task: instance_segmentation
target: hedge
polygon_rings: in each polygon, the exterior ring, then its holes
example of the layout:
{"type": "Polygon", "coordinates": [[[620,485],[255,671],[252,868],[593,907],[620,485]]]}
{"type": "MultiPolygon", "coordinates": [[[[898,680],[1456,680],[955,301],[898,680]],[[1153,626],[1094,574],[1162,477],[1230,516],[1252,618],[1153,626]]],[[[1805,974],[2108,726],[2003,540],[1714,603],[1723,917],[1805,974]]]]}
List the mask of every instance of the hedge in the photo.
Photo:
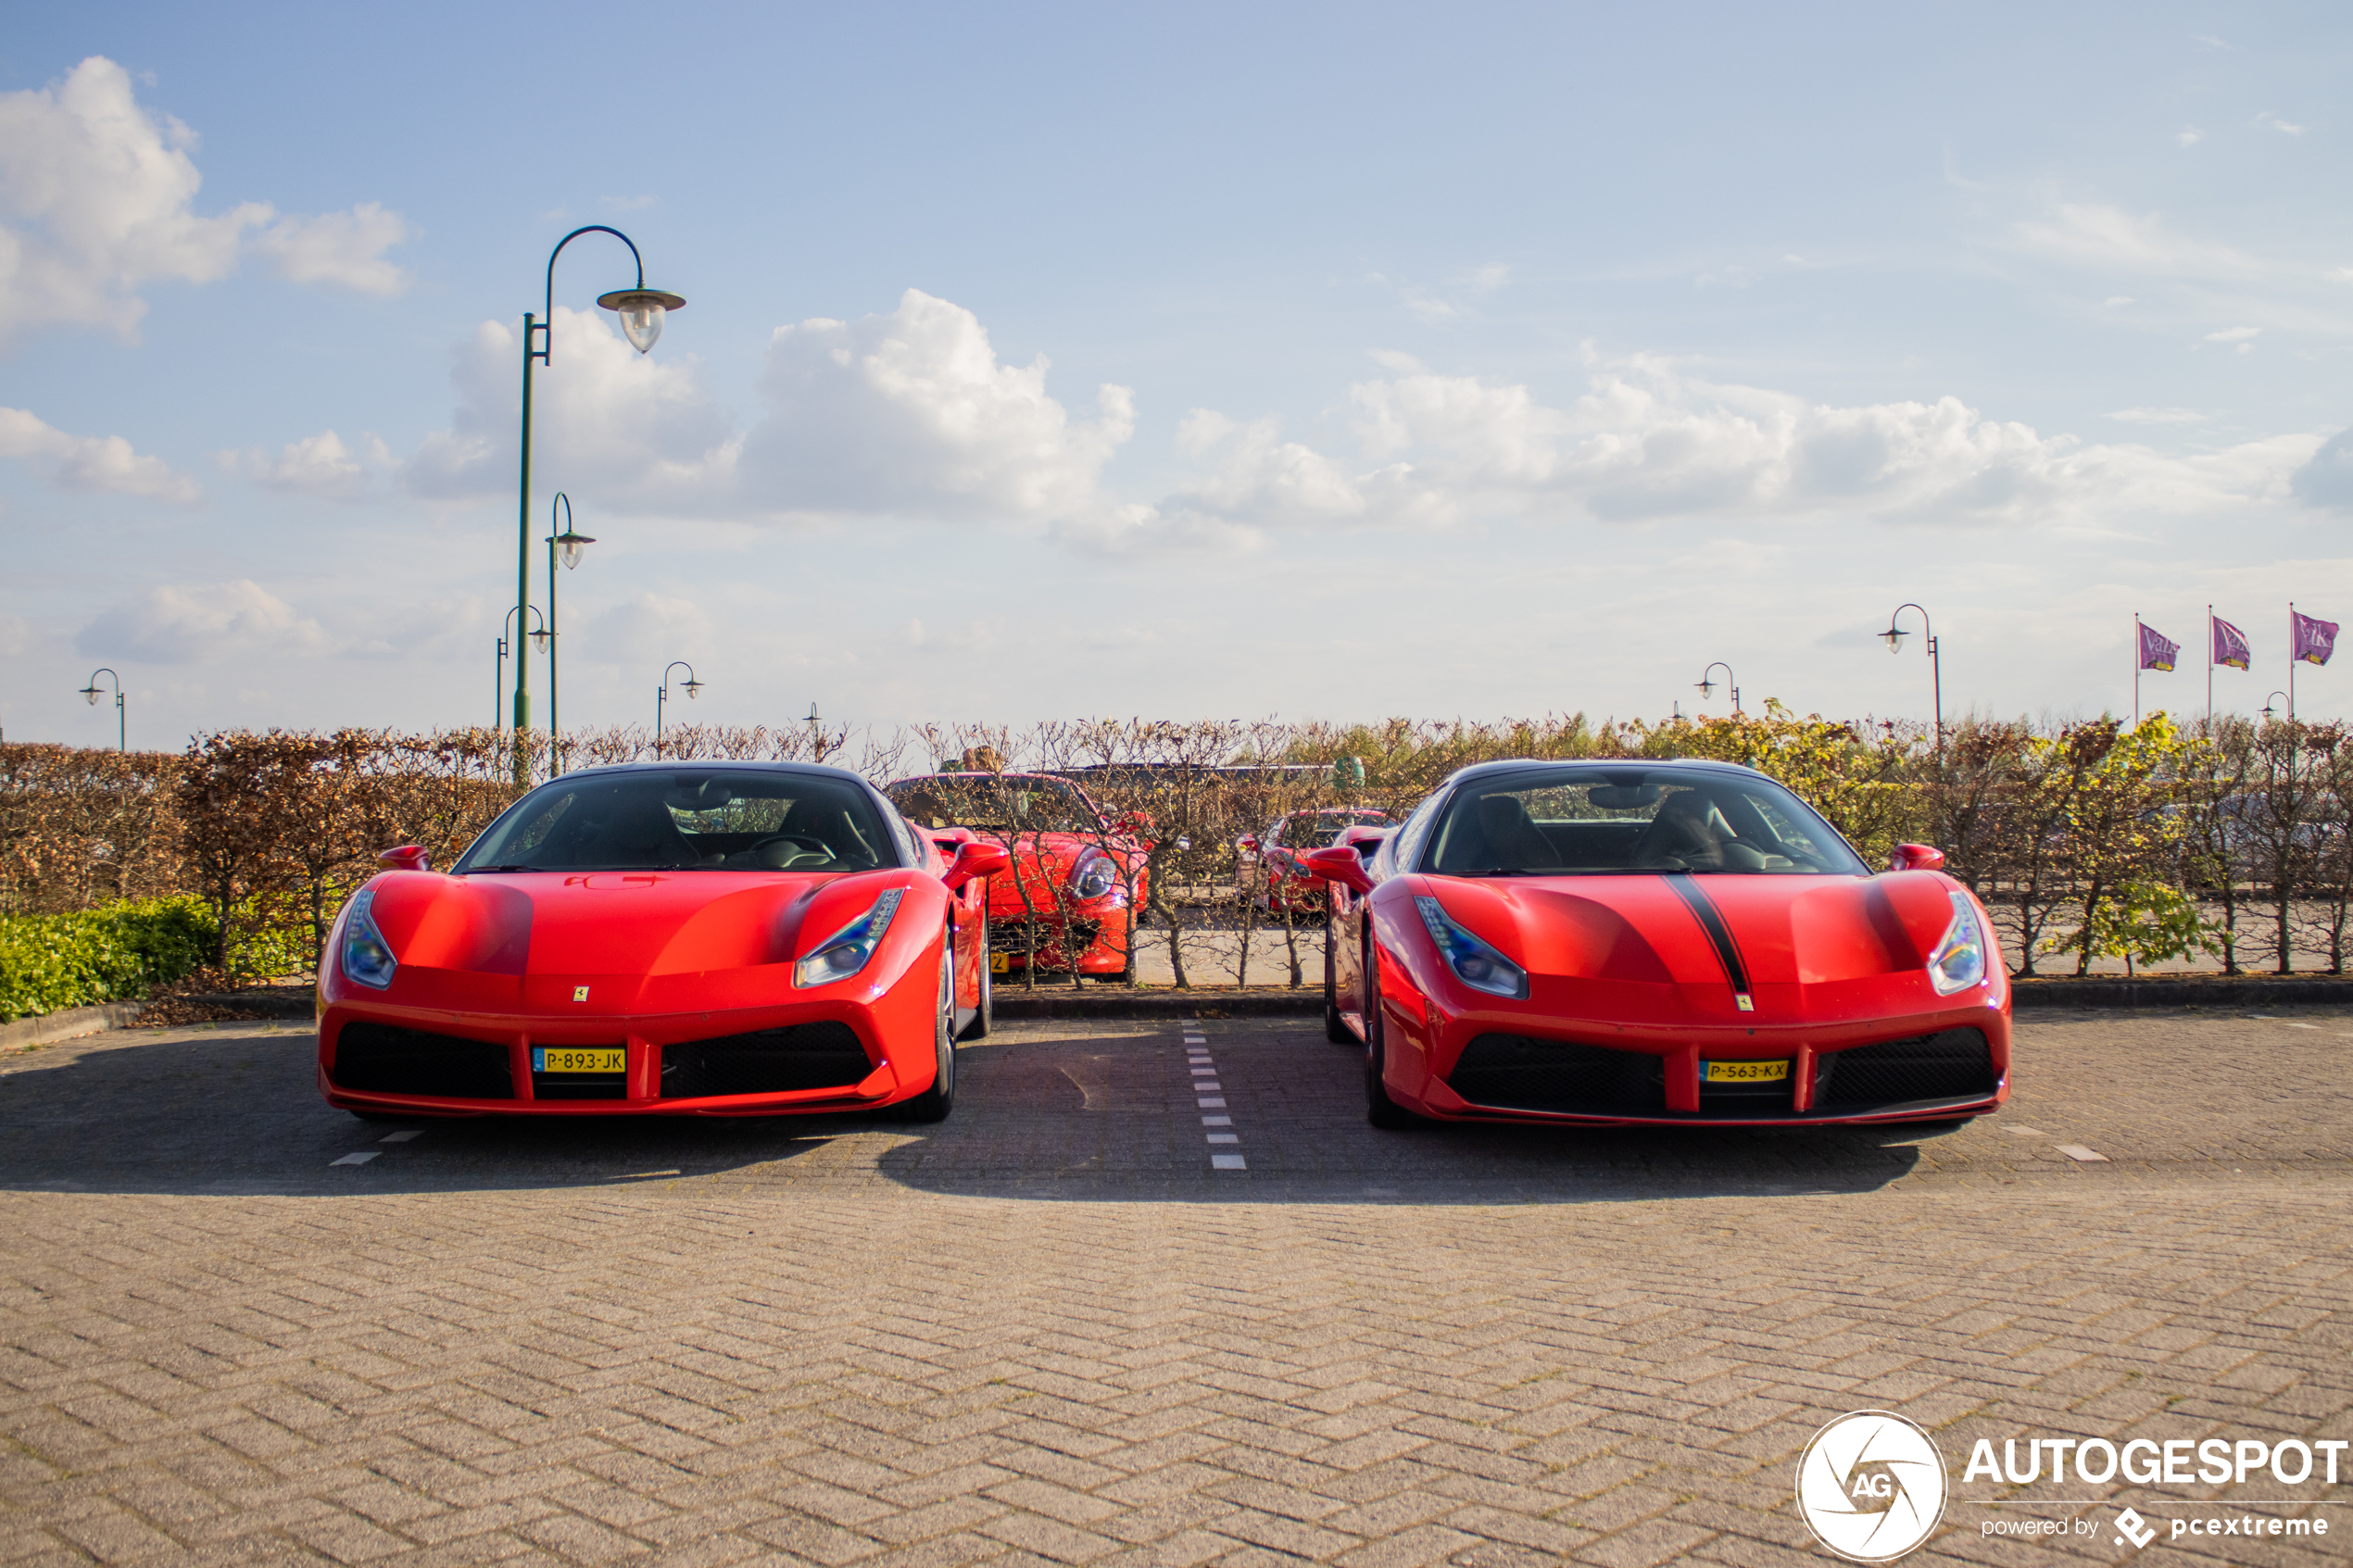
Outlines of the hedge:
{"type": "Polygon", "coordinates": [[[85,912],[41,916],[0,916],[0,1022],[123,999],[137,999],[195,971],[219,943],[218,924],[202,900],[185,896],[136,901],[124,900],[85,912]]]}

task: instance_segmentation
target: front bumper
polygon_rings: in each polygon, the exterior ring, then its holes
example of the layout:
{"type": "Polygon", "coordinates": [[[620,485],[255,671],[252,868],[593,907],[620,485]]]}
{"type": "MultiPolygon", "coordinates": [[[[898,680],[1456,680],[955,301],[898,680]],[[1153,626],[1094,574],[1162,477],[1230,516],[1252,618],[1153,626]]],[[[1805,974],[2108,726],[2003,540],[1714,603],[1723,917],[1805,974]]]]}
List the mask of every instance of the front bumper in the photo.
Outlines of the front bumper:
{"type": "Polygon", "coordinates": [[[928,1014],[887,1027],[878,1007],[837,1000],[777,1007],[580,1020],[459,1014],[348,1001],[328,1005],[319,1025],[318,1086],[328,1102],[347,1110],[439,1115],[761,1115],[860,1110],[886,1105],[927,1088],[937,1070],[928,1014]],[[619,1073],[567,1073],[540,1071],[543,1051],[555,1047],[598,1047],[623,1053],[619,1073]],[[894,1061],[886,1040],[921,1040],[921,1060],[894,1061]]]}

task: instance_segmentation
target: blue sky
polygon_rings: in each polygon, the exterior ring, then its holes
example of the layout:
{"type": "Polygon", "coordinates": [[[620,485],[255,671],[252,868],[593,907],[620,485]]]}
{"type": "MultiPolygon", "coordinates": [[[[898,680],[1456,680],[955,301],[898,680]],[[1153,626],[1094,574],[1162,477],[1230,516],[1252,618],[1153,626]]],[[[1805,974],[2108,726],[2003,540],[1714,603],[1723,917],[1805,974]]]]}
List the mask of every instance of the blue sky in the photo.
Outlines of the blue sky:
{"type": "MultiPolygon", "coordinates": [[[[813,8],[532,9],[52,8],[10,30],[0,61],[0,540],[6,733],[96,743],[113,727],[72,695],[97,663],[125,675],[136,744],[175,746],[198,726],[466,723],[492,717],[492,639],[513,593],[515,332],[567,228],[609,221],[638,241],[651,282],[689,297],[649,358],[630,355],[590,301],[631,278],[619,245],[591,235],[559,264],[556,361],[540,374],[535,538],[560,487],[599,544],[562,584],[567,724],[648,721],[661,665],[694,660],[709,720],[1008,720],[1057,716],[1662,715],[1719,658],[1745,692],[1833,714],[1927,713],[1926,662],[1869,640],[1899,599],[1927,603],[1944,644],[1946,708],[2064,714],[2129,707],[2133,612],[2192,646],[2179,673],[2146,677],[2145,702],[2203,705],[2196,648],[2208,599],[2252,634],[2258,671],[2218,672],[2218,702],[2248,710],[2285,679],[2284,603],[2353,619],[2352,445],[2353,253],[2344,122],[2353,30],[2341,7],[2145,6],[1931,9],[1696,6],[813,8]]],[[[2353,674],[2334,665],[2298,679],[2303,712],[2343,714],[2353,674]]]]}

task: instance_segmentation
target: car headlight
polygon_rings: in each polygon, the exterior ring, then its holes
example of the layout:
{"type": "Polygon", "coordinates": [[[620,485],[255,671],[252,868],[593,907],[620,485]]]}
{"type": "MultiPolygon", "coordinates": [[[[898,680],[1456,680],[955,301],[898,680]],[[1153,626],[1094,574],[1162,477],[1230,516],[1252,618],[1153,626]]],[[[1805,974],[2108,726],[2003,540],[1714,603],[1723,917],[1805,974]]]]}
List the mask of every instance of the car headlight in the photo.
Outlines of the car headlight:
{"type": "Polygon", "coordinates": [[[801,988],[821,985],[854,976],[869,962],[904,895],[904,889],[895,889],[883,893],[872,907],[795,963],[794,984],[801,988]]]}
{"type": "Polygon", "coordinates": [[[1416,906],[1431,938],[1459,980],[1476,989],[1503,997],[1524,1000],[1529,989],[1527,972],[1450,918],[1437,898],[1425,896],[1416,897],[1416,906]]]}
{"type": "Polygon", "coordinates": [[[342,952],[342,969],[347,979],[377,990],[389,987],[397,967],[396,956],[371,918],[372,889],[358,893],[346,922],[342,952]]]}
{"type": "Polygon", "coordinates": [[[1118,884],[1118,869],[1116,863],[1101,850],[1090,847],[1080,856],[1068,880],[1069,891],[1079,899],[1091,899],[1103,897],[1118,884]]]}
{"type": "Polygon", "coordinates": [[[1966,894],[1955,892],[1950,896],[1955,916],[1928,959],[1927,970],[1932,986],[1938,995],[1951,995],[1982,983],[1986,979],[1986,944],[1981,923],[1966,894]]]}

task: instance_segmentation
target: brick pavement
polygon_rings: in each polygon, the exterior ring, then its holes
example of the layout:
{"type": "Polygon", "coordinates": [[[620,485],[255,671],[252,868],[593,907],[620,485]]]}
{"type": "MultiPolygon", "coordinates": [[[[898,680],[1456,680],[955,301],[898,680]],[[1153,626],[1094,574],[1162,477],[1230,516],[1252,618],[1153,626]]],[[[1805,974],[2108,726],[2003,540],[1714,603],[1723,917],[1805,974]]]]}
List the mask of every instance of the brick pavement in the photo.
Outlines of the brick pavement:
{"type": "MultiPolygon", "coordinates": [[[[1285,1022],[1202,1025],[1247,1171],[1213,1171],[1178,1025],[1038,1024],[966,1049],[957,1114],[937,1129],[857,1122],[433,1124],[399,1144],[315,1099],[307,1032],[237,1027],[86,1040],[0,1060],[0,1561],[33,1562],[1277,1563],[1826,1562],[1790,1505],[1793,1461],[1822,1420],[1864,1406],[1898,1410],[1935,1432],[1957,1482],[1944,1532],[1909,1561],[2345,1562],[2334,1541],[2110,1544],[2112,1512],[2032,1499],[2124,1495],[2155,1519],[2201,1498],[2277,1498],[2283,1488],[1959,1485],[1976,1436],[2353,1437],[2347,1209],[2353,1019],[2318,1011],[2282,1017],[2038,1017],[2020,1028],[2020,1098],[1999,1116],[1956,1132],[1561,1133],[1507,1127],[1380,1134],[1362,1123],[1352,1054],[1285,1022]],[[2102,1527],[2062,1547],[1982,1539],[1984,1519],[2076,1514],[2102,1527]]],[[[2309,1484],[2286,1513],[2353,1492],[2309,1484]]]]}

